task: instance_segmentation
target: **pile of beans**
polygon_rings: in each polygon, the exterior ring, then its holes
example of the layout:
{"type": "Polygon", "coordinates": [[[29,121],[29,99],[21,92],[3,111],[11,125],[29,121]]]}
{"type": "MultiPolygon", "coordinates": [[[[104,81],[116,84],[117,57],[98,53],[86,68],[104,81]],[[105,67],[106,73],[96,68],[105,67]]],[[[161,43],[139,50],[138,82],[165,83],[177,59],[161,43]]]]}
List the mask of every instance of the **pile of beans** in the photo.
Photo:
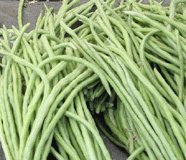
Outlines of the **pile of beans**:
{"type": "Polygon", "coordinates": [[[147,4],[134,1],[122,2],[117,6],[115,0],[91,0],[78,6],[78,0],[63,0],[61,7],[56,14],[52,9],[46,7],[46,11],[39,16],[35,27],[32,31],[28,32],[29,24],[24,25],[22,20],[24,0],[20,0],[18,19],[19,28],[12,27],[10,30],[5,27],[0,29],[0,52],[2,56],[0,70],[0,139],[7,160],[45,160],[51,155],[58,160],[111,160],[110,155],[99,133],[97,127],[113,142],[127,151],[130,155],[128,160],[186,160],[186,89],[185,85],[186,69],[185,65],[186,55],[186,11],[185,0],[173,0],[169,6],[165,7],[160,3],[152,0],[147,4]]]}

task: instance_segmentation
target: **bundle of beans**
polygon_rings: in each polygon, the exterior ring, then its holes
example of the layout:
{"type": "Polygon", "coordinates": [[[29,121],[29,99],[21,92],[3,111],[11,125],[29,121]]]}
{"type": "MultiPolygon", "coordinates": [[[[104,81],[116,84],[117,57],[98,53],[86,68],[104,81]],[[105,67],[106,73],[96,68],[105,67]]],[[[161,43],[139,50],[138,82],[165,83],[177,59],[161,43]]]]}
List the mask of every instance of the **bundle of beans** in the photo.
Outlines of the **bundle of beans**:
{"type": "Polygon", "coordinates": [[[1,85],[0,96],[1,101],[0,108],[0,136],[4,151],[7,159],[33,160],[46,160],[50,153],[57,159],[82,160],[96,160],[111,159],[109,154],[101,138],[91,115],[91,111],[99,127],[114,143],[128,151],[130,155],[129,160],[135,159],[142,160],[182,160],[186,159],[186,113],[185,66],[184,61],[186,57],[186,24],[184,0],[172,1],[170,7],[164,7],[159,3],[151,0],[150,5],[132,1],[122,2],[117,6],[115,0],[92,0],[77,7],[73,7],[78,3],[78,0],[64,0],[58,13],[53,13],[52,9],[46,8],[45,14],[41,14],[37,21],[35,29],[30,32],[26,32],[28,25],[22,25],[22,8],[24,0],[20,2],[18,18],[19,28],[6,29],[6,26],[1,31],[0,53],[4,55],[2,59],[0,85],[1,85]]]}
{"type": "Polygon", "coordinates": [[[80,7],[68,10],[76,1],[66,4],[69,1],[63,1],[64,4],[58,14],[54,15],[51,9],[47,9],[46,13],[38,18],[37,24],[35,29],[29,33],[25,33],[28,25],[23,26],[21,21],[19,31],[15,28],[8,30],[4,27],[1,31],[2,38],[1,43],[1,53],[4,55],[2,59],[1,82],[1,120],[1,140],[7,160],[25,160],[33,159],[38,160],[47,158],[50,152],[58,159],[72,159],[76,160],[89,159],[110,159],[110,156],[100,136],[93,119],[87,107],[83,92],[82,94],[83,89],[98,80],[99,78],[94,72],[98,72],[106,86],[108,84],[97,67],[80,57],[80,52],[72,43],[70,38],[65,36],[65,31],[61,28],[59,23],[62,17],[65,19],[66,23],[70,23],[74,22],[78,19],[70,14],[72,12],[78,14],[84,12],[84,9],[88,7],[87,12],[91,9],[91,3],[84,4],[80,7]]]}

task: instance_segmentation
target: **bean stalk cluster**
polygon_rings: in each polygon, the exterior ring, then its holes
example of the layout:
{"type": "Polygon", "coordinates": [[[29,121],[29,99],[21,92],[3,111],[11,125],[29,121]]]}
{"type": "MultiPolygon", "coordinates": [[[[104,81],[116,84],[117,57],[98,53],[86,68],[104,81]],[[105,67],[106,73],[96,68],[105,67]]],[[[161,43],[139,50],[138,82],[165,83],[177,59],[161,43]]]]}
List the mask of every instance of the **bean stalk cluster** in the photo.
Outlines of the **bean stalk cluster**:
{"type": "Polygon", "coordinates": [[[63,0],[60,8],[57,13],[51,8],[46,7],[45,11],[38,17],[35,28],[28,32],[29,24],[23,24],[23,12],[24,0],[20,0],[18,16],[18,28],[14,27],[8,29],[4,26],[0,31],[0,52],[1,56],[0,81],[0,140],[7,160],[45,160],[49,159],[66,160],[108,160],[112,159],[100,135],[99,129],[114,143],[129,153],[128,160],[186,160],[186,89],[185,85],[186,69],[185,61],[186,57],[186,13],[185,0],[173,0],[169,6],[164,6],[159,2],[150,0],[148,4],[131,0],[126,2],[122,0],[118,6],[115,0],[91,0],[78,6],[80,0],[63,0]]]}

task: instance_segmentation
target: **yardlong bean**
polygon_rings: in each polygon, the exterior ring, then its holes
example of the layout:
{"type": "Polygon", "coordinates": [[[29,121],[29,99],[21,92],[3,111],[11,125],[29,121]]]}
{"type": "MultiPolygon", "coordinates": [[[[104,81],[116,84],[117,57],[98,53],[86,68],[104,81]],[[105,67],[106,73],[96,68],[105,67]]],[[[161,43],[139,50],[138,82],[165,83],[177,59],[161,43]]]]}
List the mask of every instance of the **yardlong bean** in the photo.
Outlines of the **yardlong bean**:
{"type": "Polygon", "coordinates": [[[7,29],[4,25],[0,30],[0,53],[1,57],[0,72],[0,140],[7,160],[47,160],[51,155],[57,160],[108,160],[112,159],[99,133],[98,127],[114,143],[126,150],[129,154],[128,160],[186,160],[186,99],[186,89],[185,85],[186,71],[185,61],[186,55],[186,33],[185,4],[185,0],[173,0],[169,6],[164,6],[160,3],[152,0],[147,4],[135,1],[122,2],[116,6],[116,0],[91,0],[82,4],[77,0],[64,0],[59,10],[56,14],[52,8],[45,7],[46,11],[39,15],[35,28],[31,32],[27,31],[29,24],[24,25],[23,18],[23,12],[24,0],[20,0],[18,11],[18,28],[7,29]]]}

